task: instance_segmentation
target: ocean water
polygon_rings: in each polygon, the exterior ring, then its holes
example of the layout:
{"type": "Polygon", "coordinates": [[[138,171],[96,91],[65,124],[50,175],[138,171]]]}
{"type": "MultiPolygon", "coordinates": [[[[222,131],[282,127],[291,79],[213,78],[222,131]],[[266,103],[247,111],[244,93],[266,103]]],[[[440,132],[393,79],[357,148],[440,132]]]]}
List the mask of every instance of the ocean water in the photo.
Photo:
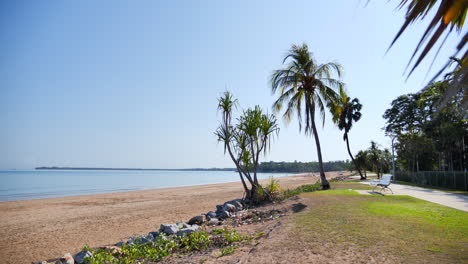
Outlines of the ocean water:
{"type": "MultiPolygon", "coordinates": [[[[0,171],[0,201],[28,200],[33,199],[59,197],[90,194],[118,192],[151,189],[209,184],[231,182],[240,181],[238,173],[233,171],[141,171],[119,170],[34,170],[30,171],[0,171]]],[[[258,177],[261,179],[272,177],[288,176],[293,174],[258,173],[258,177]]]]}

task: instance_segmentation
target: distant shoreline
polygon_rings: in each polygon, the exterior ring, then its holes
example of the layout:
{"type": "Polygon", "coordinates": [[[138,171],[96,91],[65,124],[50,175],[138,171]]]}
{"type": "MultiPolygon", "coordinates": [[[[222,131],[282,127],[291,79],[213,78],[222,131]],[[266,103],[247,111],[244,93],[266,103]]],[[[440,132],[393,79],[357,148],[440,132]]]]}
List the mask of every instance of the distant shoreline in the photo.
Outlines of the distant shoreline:
{"type": "Polygon", "coordinates": [[[149,169],[141,168],[99,168],[77,167],[57,167],[53,166],[55,167],[36,167],[35,170],[115,170],[136,171],[234,171],[237,169],[233,168],[198,168],[178,169],[161,169],[153,168],[149,169]]]}

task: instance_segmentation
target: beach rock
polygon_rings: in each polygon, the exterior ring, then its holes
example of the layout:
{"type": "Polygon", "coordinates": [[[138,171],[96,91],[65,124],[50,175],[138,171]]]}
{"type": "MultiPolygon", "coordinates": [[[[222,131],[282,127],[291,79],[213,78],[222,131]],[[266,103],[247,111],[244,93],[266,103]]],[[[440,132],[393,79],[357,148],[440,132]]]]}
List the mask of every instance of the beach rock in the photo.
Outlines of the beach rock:
{"type": "Polygon", "coordinates": [[[242,199],[236,199],[229,201],[224,204],[231,204],[235,206],[238,212],[239,211],[244,209],[244,205],[242,199]]]}
{"type": "Polygon", "coordinates": [[[85,258],[87,257],[92,258],[93,256],[93,254],[89,251],[82,251],[75,255],[74,259],[76,263],[80,264],[85,263],[88,261],[85,262],[85,258]]]}
{"type": "Polygon", "coordinates": [[[199,227],[198,225],[194,224],[195,225],[187,226],[186,227],[186,228],[181,229],[177,232],[177,236],[189,235],[193,232],[195,232],[199,227]]]}
{"type": "Polygon", "coordinates": [[[220,212],[224,211],[224,205],[216,205],[216,213],[220,213],[220,212]]]}
{"type": "Polygon", "coordinates": [[[73,264],[75,263],[74,259],[70,253],[67,253],[61,257],[59,261],[63,264],[73,264]]]}
{"type": "Polygon", "coordinates": [[[161,232],[155,231],[153,232],[149,232],[147,236],[147,238],[153,241],[156,241],[160,233],[161,232]]]}
{"type": "Polygon", "coordinates": [[[218,214],[217,215],[218,218],[220,219],[224,219],[230,217],[231,213],[230,215],[229,211],[223,211],[218,214]]]}
{"type": "Polygon", "coordinates": [[[145,244],[151,242],[151,240],[143,236],[139,237],[136,239],[135,240],[138,244],[139,245],[145,244]]]}
{"type": "Polygon", "coordinates": [[[189,235],[193,232],[196,231],[190,228],[185,228],[183,229],[182,229],[177,232],[177,236],[189,235]]]}
{"type": "Polygon", "coordinates": [[[211,219],[212,218],[216,218],[216,213],[212,211],[209,211],[206,215],[206,217],[211,219]]]}
{"type": "Polygon", "coordinates": [[[236,206],[232,204],[228,203],[225,203],[223,206],[223,211],[227,211],[233,213],[231,212],[236,212],[237,210],[236,206]]]}
{"type": "Polygon", "coordinates": [[[199,216],[195,216],[191,218],[188,222],[189,226],[190,225],[196,224],[199,225],[203,224],[206,220],[206,219],[204,215],[197,215],[199,216]]]}
{"type": "Polygon", "coordinates": [[[216,218],[211,218],[207,223],[207,225],[211,226],[216,225],[218,225],[220,221],[216,218]]]}
{"type": "Polygon", "coordinates": [[[125,243],[122,241],[121,241],[117,243],[116,242],[115,246],[122,247],[125,243]]]}
{"type": "MultiPolygon", "coordinates": [[[[179,228],[179,225],[175,224],[161,224],[159,231],[159,232],[164,233],[167,235],[172,235],[177,234],[178,230],[183,228],[185,227],[179,228]]],[[[178,224],[180,224],[179,222],[178,224]]]]}
{"type": "Polygon", "coordinates": [[[135,243],[135,241],[133,237],[130,237],[126,242],[125,244],[130,245],[136,244],[135,243]]]}

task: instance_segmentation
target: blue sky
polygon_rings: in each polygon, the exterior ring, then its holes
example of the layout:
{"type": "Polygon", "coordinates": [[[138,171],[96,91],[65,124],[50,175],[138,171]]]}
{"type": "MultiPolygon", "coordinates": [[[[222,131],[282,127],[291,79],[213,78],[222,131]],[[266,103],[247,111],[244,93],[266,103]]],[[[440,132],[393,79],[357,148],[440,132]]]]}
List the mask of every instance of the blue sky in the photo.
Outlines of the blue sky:
{"type": "MultiPolygon", "coordinates": [[[[234,167],[213,134],[218,124],[217,99],[227,88],[238,98],[242,107],[247,108],[257,104],[270,111],[275,97],[271,95],[268,79],[272,71],[282,67],[282,59],[292,44],[307,43],[319,62],[337,61],[343,65],[345,72],[344,79],[350,96],[359,98],[363,106],[363,117],[349,134],[352,152],[368,147],[371,139],[388,148],[390,142],[381,129],[386,124],[381,115],[398,95],[418,91],[431,78],[426,76],[434,51],[405,83],[404,69],[427,23],[414,24],[386,55],[386,50],[403,21],[404,11],[395,9],[398,1],[371,1],[366,7],[363,0],[331,0],[326,1],[20,1],[3,1],[0,5],[0,50],[0,169],[30,169],[36,166],[129,167],[154,168],[234,167]]],[[[304,161],[317,160],[314,140],[299,133],[296,119],[287,127],[279,117],[281,130],[265,161],[304,161]]],[[[324,160],[339,160],[348,159],[341,132],[327,118],[325,127],[319,131],[324,160]]],[[[455,34],[447,40],[433,67],[433,73],[452,54],[458,39],[455,34]]]]}

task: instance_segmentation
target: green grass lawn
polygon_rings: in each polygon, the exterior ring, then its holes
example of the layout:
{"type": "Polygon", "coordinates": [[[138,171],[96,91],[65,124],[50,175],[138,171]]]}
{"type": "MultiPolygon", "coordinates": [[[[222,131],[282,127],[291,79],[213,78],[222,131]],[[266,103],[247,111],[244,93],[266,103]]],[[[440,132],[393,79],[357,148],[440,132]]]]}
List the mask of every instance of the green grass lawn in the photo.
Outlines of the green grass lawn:
{"type": "Polygon", "coordinates": [[[294,216],[295,233],[314,248],[323,248],[324,253],[328,250],[351,250],[370,255],[383,252],[391,259],[398,262],[411,263],[468,263],[468,213],[407,196],[381,196],[361,195],[349,189],[366,189],[371,187],[362,184],[346,182],[342,183],[334,183],[332,190],[303,194],[302,197],[311,201],[320,201],[305,211],[294,216]]]}

